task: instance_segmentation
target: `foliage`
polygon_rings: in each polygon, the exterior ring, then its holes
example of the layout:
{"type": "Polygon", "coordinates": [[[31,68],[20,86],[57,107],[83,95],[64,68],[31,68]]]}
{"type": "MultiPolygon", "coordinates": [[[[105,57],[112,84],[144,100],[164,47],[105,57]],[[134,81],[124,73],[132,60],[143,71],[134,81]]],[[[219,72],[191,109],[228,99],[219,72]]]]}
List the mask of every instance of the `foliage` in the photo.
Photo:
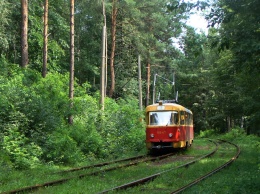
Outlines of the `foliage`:
{"type": "Polygon", "coordinates": [[[4,0],[0,2],[0,19],[1,17],[0,26],[0,55],[4,54],[4,52],[8,49],[9,45],[9,42],[8,42],[10,38],[6,32],[6,26],[8,26],[10,18],[8,16],[10,13],[10,3],[4,0]]]}
{"type": "Polygon", "coordinates": [[[66,127],[61,127],[63,128],[57,129],[53,132],[47,135],[46,140],[44,147],[44,160],[49,163],[68,164],[72,164],[77,162],[81,162],[84,158],[84,156],[80,151],[80,149],[78,149],[77,143],[68,133],[68,131],[66,127]]]}
{"type": "Polygon", "coordinates": [[[200,131],[199,136],[199,137],[203,138],[207,138],[211,137],[215,135],[217,135],[216,131],[212,129],[210,130],[200,131]]]}
{"type": "Polygon", "coordinates": [[[10,160],[15,168],[31,168],[35,167],[40,164],[40,160],[39,159],[42,153],[42,149],[37,145],[33,142],[30,142],[28,138],[25,137],[25,135],[20,133],[17,126],[13,125],[14,126],[10,125],[11,126],[5,126],[5,131],[3,135],[3,140],[2,145],[1,145],[4,152],[6,154],[10,157],[10,160]]]}
{"type": "Polygon", "coordinates": [[[138,104],[137,100],[126,100],[120,99],[118,103],[106,97],[105,107],[108,107],[103,114],[100,126],[101,133],[102,137],[107,141],[104,142],[104,149],[107,150],[107,154],[114,154],[118,153],[123,154],[127,154],[127,152],[135,152],[141,151],[145,147],[144,142],[144,124],[142,121],[143,115],[138,109],[138,104]]]}
{"type": "Polygon", "coordinates": [[[1,161],[2,165],[10,165],[16,168],[31,168],[44,162],[48,163],[73,164],[88,160],[110,156],[113,152],[113,157],[119,157],[119,154],[126,154],[130,152],[138,152],[144,148],[144,125],[140,120],[143,114],[138,109],[138,101],[132,100],[115,102],[113,99],[106,99],[106,109],[104,113],[100,112],[98,104],[98,100],[86,94],[86,90],[90,87],[86,82],[83,87],[76,84],[75,91],[74,108],[69,111],[69,100],[66,94],[68,87],[68,76],[57,73],[49,73],[46,78],[41,78],[40,74],[33,70],[16,68],[9,64],[3,64],[0,79],[1,108],[0,115],[0,120],[1,124],[0,129],[0,148],[3,152],[2,154],[5,160],[1,161]],[[70,112],[74,115],[74,123],[71,127],[66,124],[68,116],[70,112]]]}
{"type": "MultiPolygon", "coordinates": [[[[221,58],[226,62],[220,62],[220,70],[226,69],[225,70],[224,74],[230,76],[229,79],[226,75],[226,81],[235,85],[234,90],[233,90],[231,85],[229,85],[229,94],[224,96],[232,101],[239,96],[240,102],[234,103],[235,104],[241,103],[243,107],[233,107],[233,113],[230,114],[230,107],[228,107],[229,114],[235,117],[234,112],[246,118],[247,122],[247,131],[249,132],[259,133],[259,94],[260,96],[259,85],[260,81],[258,76],[260,71],[259,58],[259,46],[260,42],[259,35],[259,20],[260,16],[258,8],[259,6],[259,1],[254,0],[238,1],[221,0],[221,1],[214,3],[210,13],[207,17],[212,26],[219,25],[219,32],[211,35],[212,45],[216,46],[219,50],[223,52],[222,56],[229,56],[228,59],[221,58]]],[[[221,77],[218,81],[223,82],[221,77]]]]}

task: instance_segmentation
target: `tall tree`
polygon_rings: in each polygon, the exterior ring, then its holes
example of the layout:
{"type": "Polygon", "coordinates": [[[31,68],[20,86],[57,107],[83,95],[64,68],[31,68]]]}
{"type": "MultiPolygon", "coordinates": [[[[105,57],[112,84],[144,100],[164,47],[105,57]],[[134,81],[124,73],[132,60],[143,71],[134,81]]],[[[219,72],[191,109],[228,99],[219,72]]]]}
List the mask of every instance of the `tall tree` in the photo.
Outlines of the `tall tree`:
{"type": "Polygon", "coordinates": [[[9,6],[11,5],[8,1],[4,0],[0,2],[0,11],[1,9],[0,16],[1,20],[0,21],[0,55],[5,54],[9,46],[8,34],[9,34],[8,30],[6,28],[10,22],[10,16],[11,10],[9,6]]]}
{"type": "Polygon", "coordinates": [[[116,46],[116,34],[117,22],[118,8],[118,4],[117,6],[118,1],[117,0],[113,0],[112,5],[111,24],[111,49],[110,64],[111,80],[111,84],[109,94],[110,97],[112,97],[115,89],[115,76],[114,61],[116,46]]]}
{"type": "MultiPolygon", "coordinates": [[[[74,88],[74,34],[75,36],[74,31],[74,0],[70,0],[70,73],[69,90],[70,107],[72,110],[73,106],[74,88]]],[[[68,123],[69,121],[69,124],[73,124],[73,116],[70,112],[68,123]]]]}
{"type": "Polygon", "coordinates": [[[180,22],[183,17],[180,13],[185,12],[178,7],[180,6],[179,2],[174,0],[170,2],[166,1],[150,0],[152,1],[138,1],[137,5],[140,12],[140,20],[137,25],[140,33],[139,35],[140,37],[137,43],[139,49],[142,50],[142,55],[144,56],[144,60],[146,64],[146,79],[147,83],[146,92],[146,105],[150,104],[150,96],[151,76],[157,73],[162,74],[163,71],[168,72],[172,72],[173,58],[172,53],[170,53],[170,49],[171,51],[173,46],[172,37],[178,37],[181,32],[181,22],[180,22]],[[146,49],[142,49],[143,46],[146,49]]]}
{"type": "MultiPolygon", "coordinates": [[[[166,51],[172,47],[172,37],[177,37],[181,32],[181,28],[180,21],[182,17],[179,12],[175,13],[176,10],[173,11],[168,8],[168,1],[154,0],[149,1],[141,0],[120,1],[114,0],[110,10],[112,21],[107,25],[111,25],[111,29],[116,29],[110,32],[110,46],[109,50],[110,54],[110,62],[113,66],[110,65],[111,70],[109,83],[111,84],[110,89],[114,90],[114,97],[118,97],[124,95],[122,91],[126,92],[127,91],[132,94],[138,95],[138,89],[133,87],[133,85],[137,85],[136,79],[137,75],[137,53],[140,53],[146,66],[149,64],[152,68],[155,64],[158,66],[165,66],[162,64],[167,64],[171,63],[170,54],[171,53],[166,51]],[[112,87],[116,80],[115,88],[112,87]],[[113,43],[116,43],[116,47],[113,47],[113,43]],[[132,89],[127,90],[127,87],[132,89]]],[[[143,74],[146,73],[147,68],[143,67],[143,74]]],[[[178,5],[178,1],[172,1],[171,3],[178,5]]],[[[151,69],[151,76],[156,70],[151,69]]]]}
{"type": "Polygon", "coordinates": [[[21,0],[21,12],[22,18],[21,35],[21,55],[22,59],[21,63],[21,67],[26,67],[28,64],[28,0],[21,0]]]}
{"type": "MultiPolygon", "coordinates": [[[[260,14],[259,9],[260,5],[260,1],[256,0],[234,1],[222,0],[216,2],[211,10],[211,13],[208,15],[209,23],[212,27],[217,24],[220,26],[219,31],[220,36],[215,39],[214,45],[217,45],[220,51],[226,52],[230,52],[229,66],[233,66],[233,74],[236,79],[234,79],[235,84],[240,88],[240,98],[243,99],[242,107],[238,107],[241,111],[243,108],[243,117],[247,117],[248,128],[257,133],[257,129],[260,124],[260,105],[259,101],[260,95],[260,64],[259,57],[260,33],[259,29],[260,23],[260,14]]],[[[237,92],[235,87],[233,93],[237,92]]]]}
{"type": "Polygon", "coordinates": [[[46,77],[47,71],[47,67],[48,51],[48,0],[45,0],[44,9],[44,38],[43,55],[43,64],[42,73],[42,77],[46,77]]]}

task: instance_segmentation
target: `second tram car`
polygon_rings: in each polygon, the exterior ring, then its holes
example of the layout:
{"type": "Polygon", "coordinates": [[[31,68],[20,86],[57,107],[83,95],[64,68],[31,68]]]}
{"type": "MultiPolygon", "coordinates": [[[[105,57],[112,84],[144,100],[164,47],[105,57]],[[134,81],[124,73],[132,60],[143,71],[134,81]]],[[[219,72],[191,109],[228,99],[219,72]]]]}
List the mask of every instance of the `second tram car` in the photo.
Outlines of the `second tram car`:
{"type": "Polygon", "coordinates": [[[160,101],[152,105],[147,106],[145,111],[146,113],[146,146],[148,151],[152,152],[157,149],[174,148],[186,148],[192,144],[194,138],[193,119],[193,115],[191,111],[184,107],[180,105],[175,103],[175,101],[160,101]]]}

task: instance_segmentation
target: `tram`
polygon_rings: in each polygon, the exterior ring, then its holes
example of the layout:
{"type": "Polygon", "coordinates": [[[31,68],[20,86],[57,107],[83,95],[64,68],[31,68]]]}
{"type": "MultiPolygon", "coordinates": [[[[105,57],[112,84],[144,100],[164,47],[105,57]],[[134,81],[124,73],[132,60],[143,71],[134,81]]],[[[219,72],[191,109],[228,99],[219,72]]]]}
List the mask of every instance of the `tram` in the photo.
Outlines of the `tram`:
{"type": "Polygon", "coordinates": [[[158,150],[170,148],[186,148],[192,145],[194,137],[193,120],[193,116],[192,112],[188,109],[181,105],[177,104],[175,100],[161,100],[151,105],[147,106],[145,111],[146,117],[146,146],[148,150],[152,153],[153,151],[158,150]]]}

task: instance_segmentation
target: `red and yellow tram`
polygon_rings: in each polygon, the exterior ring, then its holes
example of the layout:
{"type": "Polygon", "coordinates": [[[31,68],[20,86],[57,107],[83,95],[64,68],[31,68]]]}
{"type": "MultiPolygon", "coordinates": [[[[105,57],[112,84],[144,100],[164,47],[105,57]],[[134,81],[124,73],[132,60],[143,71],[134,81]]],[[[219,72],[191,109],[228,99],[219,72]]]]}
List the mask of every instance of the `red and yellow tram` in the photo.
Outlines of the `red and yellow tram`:
{"type": "Polygon", "coordinates": [[[194,138],[193,119],[193,115],[191,111],[184,107],[180,105],[175,103],[175,101],[160,101],[152,105],[147,106],[145,112],[146,110],[146,145],[148,150],[151,151],[158,149],[169,148],[186,148],[192,144],[194,138]]]}

